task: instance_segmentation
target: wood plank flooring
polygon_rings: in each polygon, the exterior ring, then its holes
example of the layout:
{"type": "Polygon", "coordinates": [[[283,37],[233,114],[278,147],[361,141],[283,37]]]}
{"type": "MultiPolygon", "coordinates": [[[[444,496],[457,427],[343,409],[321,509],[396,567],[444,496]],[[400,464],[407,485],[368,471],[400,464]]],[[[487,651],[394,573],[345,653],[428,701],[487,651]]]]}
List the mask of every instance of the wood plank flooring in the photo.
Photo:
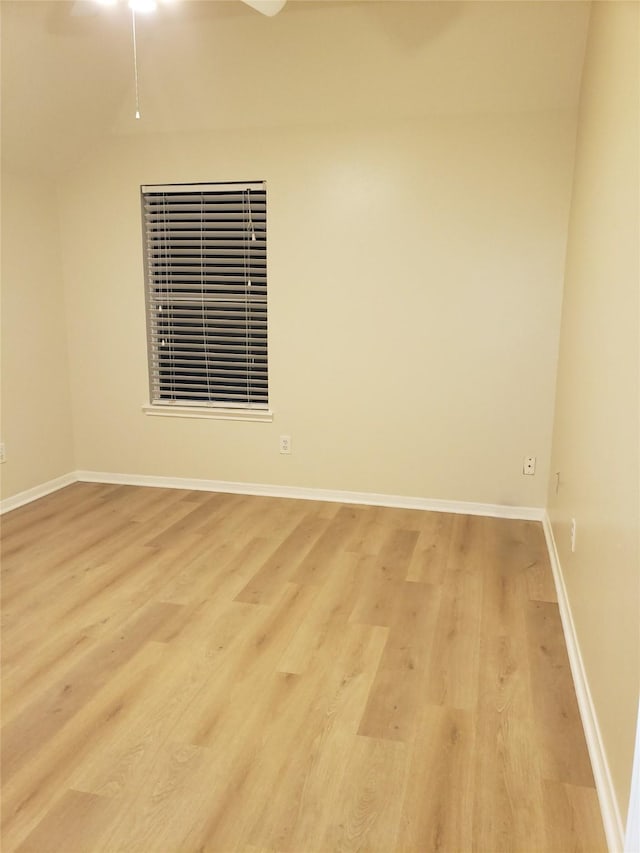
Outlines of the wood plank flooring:
{"type": "Polygon", "coordinates": [[[536,523],[383,508],[97,484],[76,484],[2,517],[2,850],[24,853],[146,853],[378,851],[521,853],[606,850],[596,793],[574,693],[542,531],[536,523]]]}

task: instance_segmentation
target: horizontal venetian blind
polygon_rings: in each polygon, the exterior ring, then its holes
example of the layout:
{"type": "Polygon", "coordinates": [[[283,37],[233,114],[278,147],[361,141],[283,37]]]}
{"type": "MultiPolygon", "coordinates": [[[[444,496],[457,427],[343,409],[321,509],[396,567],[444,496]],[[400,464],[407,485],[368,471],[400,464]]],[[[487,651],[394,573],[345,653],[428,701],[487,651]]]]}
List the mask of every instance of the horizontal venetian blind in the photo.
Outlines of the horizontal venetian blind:
{"type": "Polygon", "coordinates": [[[267,408],[268,400],[266,221],[266,185],[262,182],[239,184],[212,184],[148,186],[141,187],[145,247],[146,295],[151,403],[167,405],[267,408]]]}

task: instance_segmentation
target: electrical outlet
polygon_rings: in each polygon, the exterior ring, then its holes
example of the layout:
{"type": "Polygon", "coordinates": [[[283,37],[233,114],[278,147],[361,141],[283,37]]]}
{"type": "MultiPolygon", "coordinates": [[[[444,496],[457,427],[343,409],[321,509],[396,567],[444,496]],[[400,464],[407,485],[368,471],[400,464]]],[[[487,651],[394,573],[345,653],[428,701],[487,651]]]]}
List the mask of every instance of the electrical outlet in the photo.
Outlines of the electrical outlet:
{"type": "Polygon", "coordinates": [[[576,548],[576,538],[577,528],[576,519],[572,517],[571,521],[570,532],[571,552],[575,552],[576,548]]]}
{"type": "Polygon", "coordinates": [[[526,456],[523,461],[523,469],[522,471],[524,475],[535,475],[536,463],[536,456],[526,456]]]}
{"type": "Polygon", "coordinates": [[[279,450],[281,454],[291,454],[291,437],[288,435],[281,435],[279,438],[279,450]]]}
{"type": "Polygon", "coordinates": [[[6,462],[6,454],[5,445],[3,441],[1,444],[0,442],[0,464],[6,462]]]}

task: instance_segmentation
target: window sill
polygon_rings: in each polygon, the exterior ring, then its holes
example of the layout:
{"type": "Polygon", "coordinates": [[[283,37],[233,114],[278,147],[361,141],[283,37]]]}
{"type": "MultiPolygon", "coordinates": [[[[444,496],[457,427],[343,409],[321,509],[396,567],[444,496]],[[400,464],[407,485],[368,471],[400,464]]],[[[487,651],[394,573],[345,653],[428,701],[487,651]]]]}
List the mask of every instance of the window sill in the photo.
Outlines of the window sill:
{"type": "Polygon", "coordinates": [[[262,422],[273,422],[273,414],[271,410],[265,409],[252,409],[209,407],[190,407],[178,406],[144,405],[141,410],[147,415],[166,417],[194,418],[262,422]]]}

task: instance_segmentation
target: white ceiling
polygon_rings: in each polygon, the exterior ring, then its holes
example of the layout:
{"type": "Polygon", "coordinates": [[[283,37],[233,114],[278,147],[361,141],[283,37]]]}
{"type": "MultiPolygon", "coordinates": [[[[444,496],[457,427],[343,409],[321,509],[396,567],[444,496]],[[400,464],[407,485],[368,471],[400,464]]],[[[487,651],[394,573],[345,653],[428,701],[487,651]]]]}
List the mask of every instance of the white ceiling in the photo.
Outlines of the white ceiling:
{"type": "Polygon", "coordinates": [[[93,9],[90,0],[2,0],[2,149],[5,165],[52,173],[62,173],[106,135],[207,130],[234,127],[262,127],[359,121],[386,121],[439,114],[488,113],[576,109],[589,14],[588,2],[518,2],[433,2],[426,0],[291,0],[276,18],[265,18],[237,0],[177,0],[151,17],[138,16],[138,50],[142,120],[134,119],[133,68],[130,17],[124,1],[118,9],[93,9]]]}

